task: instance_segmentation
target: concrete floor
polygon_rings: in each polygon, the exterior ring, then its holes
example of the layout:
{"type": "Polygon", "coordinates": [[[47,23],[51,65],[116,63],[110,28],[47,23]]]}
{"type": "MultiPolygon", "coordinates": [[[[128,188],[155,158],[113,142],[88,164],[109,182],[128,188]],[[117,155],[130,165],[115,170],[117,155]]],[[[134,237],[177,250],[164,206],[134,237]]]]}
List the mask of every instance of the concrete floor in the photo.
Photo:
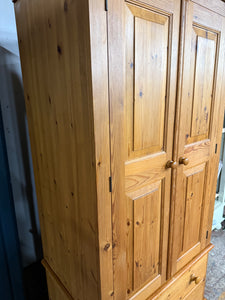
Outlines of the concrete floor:
{"type": "Polygon", "coordinates": [[[223,230],[219,230],[217,231],[213,231],[211,241],[214,246],[215,246],[213,250],[210,252],[208,262],[207,274],[206,278],[205,297],[208,300],[225,300],[225,231],[223,230]]]}

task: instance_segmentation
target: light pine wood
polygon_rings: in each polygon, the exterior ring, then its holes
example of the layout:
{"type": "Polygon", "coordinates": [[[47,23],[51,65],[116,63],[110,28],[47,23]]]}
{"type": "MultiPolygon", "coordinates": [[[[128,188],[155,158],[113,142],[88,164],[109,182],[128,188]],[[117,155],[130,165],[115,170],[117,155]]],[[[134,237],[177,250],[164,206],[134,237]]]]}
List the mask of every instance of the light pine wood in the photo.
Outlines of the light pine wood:
{"type": "Polygon", "coordinates": [[[112,251],[112,223],[111,200],[111,194],[109,188],[109,182],[108,180],[111,174],[110,165],[110,149],[109,126],[109,112],[108,89],[108,61],[107,38],[107,28],[105,6],[104,1],[89,0],[90,35],[91,51],[92,86],[93,99],[95,142],[95,151],[96,183],[97,187],[98,229],[100,267],[101,295],[102,299],[112,299],[113,291],[113,274],[112,251]]]}
{"type": "Polygon", "coordinates": [[[44,257],[65,287],[74,299],[111,299],[113,291],[111,208],[111,196],[109,190],[108,180],[110,173],[109,126],[108,97],[108,86],[106,14],[103,1],[64,1],[56,0],[34,2],[19,0],[15,5],[15,9],[21,58],[28,119],[37,194],[44,252],[44,257]],[[98,38],[93,37],[98,32],[98,38]],[[100,145],[104,141],[104,148],[100,145]]]}
{"type": "Polygon", "coordinates": [[[47,280],[49,295],[49,300],[68,300],[68,299],[72,300],[74,298],[69,298],[62,288],[59,288],[61,287],[57,285],[57,282],[54,277],[50,277],[52,276],[47,272],[46,271],[46,276],[47,280]]]}
{"type": "Polygon", "coordinates": [[[188,170],[184,173],[185,177],[184,178],[185,183],[184,184],[184,191],[185,195],[184,196],[186,200],[185,206],[184,223],[182,227],[184,228],[184,235],[182,247],[181,252],[187,251],[194,246],[199,242],[199,238],[200,224],[202,212],[203,189],[204,187],[205,164],[203,164],[188,170]]]}
{"type": "MultiPolygon", "coordinates": [[[[174,276],[166,283],[156,293],[146,299],[151,300],[161,300],[172,299],[170,300],[184,299],[203,300],[203,295],[200,291],[196,292],[194,291],[199,287],[205,284],[206,271],[207,267],[208,253],[214,246],[210,245],[192,260],[190,260],[188,264],[184,267],[174,276]],[[191,280],[192,276],[201,277],[197,284],[191,280]],[[195,293],[202,296],[198,298],[191,298],[192,291],[194,295],[195,293]]],[[[204,286],[203,289],[204,291],[204,286]]]]}
{"type": "MultiPolygon", "coordinates": [[[[196,275],[200,277],[200,284],[205,280],[207,264],[207,256],[206,256],[202,258],[202,260],[197,263],[191,268],[187,269],[183,276],[182,276],[178,279],[174,278],[174,281],[170,288],[167,288],[160,296],[159,294],[155,297],[151,297],[148,299],[157,300],[164,300],[168,299],[175,300],[182,298],[180,299],[185,299],[186,295],[190,294],[191,291],[194,290],[197,285],[195,282],[191,282],[191,276],[194,274],[198,274],[196,275]]],[[[201,298],[196,298],[196,299],[200,300],[204,298],[203,297],[201,298]]]]}
{"type": "Polygon", "coordinates": [[[46,269],[50,299],[111,300],[176,299],[203,299],[205,277],[210,238],[224,108],[225,90],[224,86],[225,20],[225,5],[222,1],[184,0],[86,0],[82,1],[76,0],[16,0],[15,9],[30,137],[44,253],[44,265],[46,269]]]}
{"type": "Polygon", "coordinates": [[[124,14],[124,4],[122,0],[108,1],[108,12],[107,16],[108,22],[108,54],[109,86],[110,110],[110,126],[111,148],[111,165],[112,187],[112,226],[113,248],[113,267],[114,299],[126,299],[126,280],[127,276],[126,253],[126,249],[127,245],[125,235],[126,237],[126,203],[124,197],[124,182],[120,179],[124,177],[124,160],[125,158],[123,133],[124,127],[123,102],[125,90],[124,87],[124,43],[124,18],[122,17],[124,14]]]}
{"type": "MultiPolygon", "coordinates": [[[[193,92],[193,101],[192,105],[191,124],[190,137],[204,136],[200,139],[203,139],[206,134],[206,139],[209,131],[212,104],[213,90],[213,83],[215,68],[216,54],[217,38],[217,34],[212,32],[193,27],[193,31],[195,31],[195,36],[196,42],[192,42],[192,47],[197,48],[197,51],[195,51],[195,58],[191,60],[195,62],[195,66],[194,73],[195,77],[193,81],[194,87],[189,89],[193,92]]],[[[191,138],[188,143],[192,142],[191,138]]]]}
{"type": "Polygon", "coordinates": [[[73,300],[73,298],[65,288],[62,284],[61,282],[54,272],[45,260],[43,258],[42,262],[42,266],[43,265],[46,271],[46,275],[48,287],[48,292],[49,300],[73,300]]]}
{"type": "Polygon", "coordinates": [[[165,115],[166,82],[167,68],[168,27],[168,18],[137,7],[132,6],[128,6],[128,10],[131,7],[130,16],[133,20],[135,33],[134,48],[134,62],[130,63],[130,69],[132,63],[135,70],[134,81],[134,98],[131,104],[134,104],[134,118],[132,126],[134,131],[133,144],[133,151],[149,148],[149,153],[160,151],[163,147],[165,115]],[[146,53],[150,54],[146,57],[146,53]],[[151,71],[155,69],[155,73],[151,71]]]}
{"type": "Polygon", "coordinates": [[[203,281],[195,287],[193,291],[192,291],[184,298],[182,299],[186,300],[203,299],[205,299],[204,296],[205,281],[203,281]]]}
{"type": "Polygon", "coordinates": [[[109,26],[109,71],[110,97],[111,156],[113,190],[112,191],[113,206],[114,280],[115,299],[135,298],[135,292],[144,286],[150,293],[160,286],[166,279],[170,192],[171,169],[166,169],[166,162],[172,159],[172,154],[176,83],[180,7],[173,1],[156,1],[152,7],[150,1],[141,4],[137,1],[122,2],[118,0],[109,2],[108,22],[109,26]],[[123,66],[125,60],[125,74],[123,74],[123,66]]]}
{"type": "Polygon", "coordinates": [[[142,196],[138,195],[138,198],[133,198],[134,203],[133,207],[134,223],[134,256],[133,260],[134,278],[134,289],[138,288],[144,283],[148,280],[155,277],[155,274],[159,274],[160,260],[159,262],[160,252],[159,254],[160,248],[158,247],[153,247],[152,243],[152,239],[156,245],[160,245],[160,228],[161,202],[161,198],[162,188],[160,182],[156,184],[149,185],[149,191],[142,196]]]}
{"type": "Polygon", "coordinates": [[[184,30],[182,34],[184,41],[184,55],[180,73],[181,78],[180,93],[180,99],[178,93],[178,99],[180,107],[176,117],[179,124],[175,133],[176,161],[185,156],[189,161],[189,165],[180,164],[173,179],[173,202],[171,208],[171,213],[170,254],[168,275],[174,274],[209,243],[209,237],[211,230],[209,227],[209,207],[213,207],[218,164],[220,142],[221,136],[217,133],[222,130],[222,122],[223,118],[220,113],[222,100],[221,91],[223,79],[225,34],[224,30],[225,18],[218,14],[191,1],[184,1],[184,9],[183,14],[184,30]]]}

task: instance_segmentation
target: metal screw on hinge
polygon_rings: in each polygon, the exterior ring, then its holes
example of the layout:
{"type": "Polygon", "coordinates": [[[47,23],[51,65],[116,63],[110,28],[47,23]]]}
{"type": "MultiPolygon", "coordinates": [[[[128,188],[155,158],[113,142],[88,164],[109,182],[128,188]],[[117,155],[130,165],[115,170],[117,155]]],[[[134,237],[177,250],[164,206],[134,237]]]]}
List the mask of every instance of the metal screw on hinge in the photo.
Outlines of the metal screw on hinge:
{"type": "Polygon", "coordinates": [[[13,3],[16,3],[18,1],[16,0],[12,0],[13,3]]]}

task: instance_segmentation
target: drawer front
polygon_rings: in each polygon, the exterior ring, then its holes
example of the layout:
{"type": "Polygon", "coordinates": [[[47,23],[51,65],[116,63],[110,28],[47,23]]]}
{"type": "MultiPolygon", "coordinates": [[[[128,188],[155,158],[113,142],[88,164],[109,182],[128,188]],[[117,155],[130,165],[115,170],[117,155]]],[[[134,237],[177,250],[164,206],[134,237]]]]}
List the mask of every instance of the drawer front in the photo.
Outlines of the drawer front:
{"type": "Polygon", "coordinates": [[[162,288],[158,294],[155,294],[147,300],[166,300],[189,299],[187,300],[195,299],[199,299],[197,300],[203,299],[204,286],[207,266],[207,262],[208,254],[206,254],[199,260],[186,267],[187,268],[180,272],[171,279],[164,288],[162,288]],[[198,298],[193,298],[195,294],[198,295],[198,298]]]}
{"type": "Polygon", "coordinates": [[[197,287],[189,293],[183,300],[202,300],[204,297],[204,291],[205,285],[205,281],[202,281],[202,282],[197,285],[199,286],[195,286],[197,287]]]}

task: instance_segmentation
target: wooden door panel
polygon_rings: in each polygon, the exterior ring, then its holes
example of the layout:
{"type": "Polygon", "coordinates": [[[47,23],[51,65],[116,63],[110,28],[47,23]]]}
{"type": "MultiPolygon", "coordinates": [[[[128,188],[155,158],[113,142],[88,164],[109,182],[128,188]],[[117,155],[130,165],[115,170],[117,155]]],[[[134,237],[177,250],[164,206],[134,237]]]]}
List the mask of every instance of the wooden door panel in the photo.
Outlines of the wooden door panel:
{"type": "Polygon", "coordinates": [[[167,97],[168,81],[168,74],[170,67],[168,57],[171,50],[171,37],[169,33],[170,25],[170,20],[168,16],[159,13],[145,8],[136,6],[128,3],[126,6],[126,97],[126,121],[128,155],[128,159],[154,153],[165,150],[166,144],[166,139],[168,127],[168,103],[169,97],[167,97]]]}
{"type": "Polygon", "coordinates": [[[126,60],[125,71],[126,84],[125,93],[125,119],[126,123],[125,130],[127,143],[125,169],[125,191],[127,199],[127,256],[128,284],[127,289],[129,293],[137,291],[145,284],[151,285],[158,281],[158,287],[166,278],[167,249],[170,194],[171,171],[165,168],[167,161],[172,159],[172,146],[175,99],[169,90],[171,82],[170,77],[173,68],[171,64],[172,42],[172,23],[171,14],[167,12],[161,12],[154,8],[126,3],[125,10],[125,28],[126,33],[125,40],[125,54],[126,60]]]}
{"type": "Polygon", "coordinates": [[[196,33],[196,65],[195,70],[194,91],[194,95],[193,99],[191,131],[191,137],[195,137],[203,135],[207,135],[209,130],[209,126],[210,114],[213,96],[213,83],[215,66],[216,56],[216,50],[217,34],[208,32],[209,31],[193,27],[196,33]]]}
{"type": "Polygon", "coordinates": [[[164,125],[165,115],[166,80],[167,60],[168,30],[168,18],[164,17],[154,21],[150,19],[144,19],[138,16],[134,17],[135,31],[134,33],[135,37],[135,48],[134,67],[135,71],[134,98],[134,151],[139,150],[143,150],[149,148],[149,152],[162,150],[163,146],[164,125]]]}
{"type": "Polygon", "coordinates": [[[180,165],[178,166],[174,180],[176,187],[173,192],[174,198],[174,207],[171,218],[174,220],[171,229],[170,260],[168,274],[174,274],[205,247],[209,241],[207,232],[209,221],[209,208],[214,201],[215,191],[216,174],[218,166],[219,152],[217,149],[220,143],[218,134],[222,129],[222,120],[220,120],[221,102],[221,91],[223,74],[224,54],[223,56],[225,39],[224,32],[225,18],[220,15],[197,4],[191,1],[184,1],[183,13],[184,27],[181,39],[181,43],[183,43],[183,60],[180,73],[181,78],[178,95],[180,95],[180,106],[177,118],[179,125],[176,134],[178,141],[176,148],[177,153],[176,158],[180,165]],[[186,158],[190,161],[188,165],[182,165],[182,158],[186,158]]]}
{"type": "Polygon", "coordinates": [[[115,0],[109,2],[109,76],[110,98],[110,121],[112,174],[113,246],[113,251],[115,299],[133,299],[137,296],[149,295],[157,289],[166,279],[171,181],[171,169],[166,169],[167,161],[172,160],[173,150],[174,118],[176,89],[180,6],[175,0],[137,1],[127,1],[115,0]],[[125,73],[123,78],[121,55],[124,55],[124,67],[125,73]],[[123,278],[127,278],[126,287],[123,278]]]}
{"type": "Polygon", "coordinates": [[[133,263],[134,271],[134,289],[138,288],[146,281],[150,279],[154,279],[159,274],[160,256],[160,248],[161,244],[160,239],[161,215],[161,198],[162,200],[161,182],[158,182],[151,185],[149,191],[142,196],[133,199],[134,223],[134,259],[133,263]]]}
{"type": "Polygon", "coordinates": [[[205,173],[205,164],[197,166],[191,169],[187,169],[187,171],[184,171],[185,179],[185,184],[184,188],[185,194],[185,199],[184,222],[184,226],[183,224],[184,229],[182,245],[182,252],[187,251],[194,246],[200,241],[200,236],[201,214],[202,208],[203,192],[205,173]]]}
{"type": "Polygon", "coordinates": [[[190,101],[189,108],[189,113],[187,117],[186,144],[188,144],[209,138],[209,133],[211,112],[213,102],[214,86],[213,87],[216,63],[218,58],[216,53],[218,37],[217,33],[210,31],[210,28],[200,28],[193,24],[192,29],[192,34],[190,48],[191,48],[190,63],[191,66],[188,74],[189,84],[188,96],[190,101]]]}

